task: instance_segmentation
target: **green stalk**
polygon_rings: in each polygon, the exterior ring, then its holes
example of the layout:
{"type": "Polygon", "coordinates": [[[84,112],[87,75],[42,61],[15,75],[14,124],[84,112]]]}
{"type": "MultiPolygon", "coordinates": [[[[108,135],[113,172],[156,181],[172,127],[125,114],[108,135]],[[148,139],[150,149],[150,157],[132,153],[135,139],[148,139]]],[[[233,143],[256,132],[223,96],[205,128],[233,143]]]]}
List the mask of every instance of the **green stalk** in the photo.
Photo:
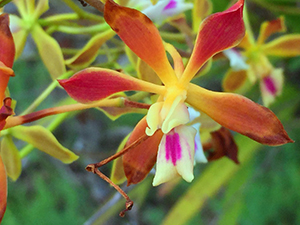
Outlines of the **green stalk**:
{"type": "Polygon", "coordinates": [[[254,35],[252,29],[249,19],[248,11],[247,8],[246,4],[244,5],[243,16],[244,22],[246,30],[247,34],[248,32],[249,38],[249,39],[253,45],[255,42],[254,35]]]}
{"type": "MultiPolygon", "coordinates": [[[[54,80],[33,103],[24,111],[20,114],[23,115],[28,114],[32,112],[43,102],[45,98],[47,98],[50,93],[58,86],[58,84],[57,80],[54,80]]],[[[63,79],[68,77],[73,74],[73,71],[69,71],[59,77],[58,79],[63,79]]]]}
{"type": "Polygon", "coordinates": [[[69,0],[63,0],[65,3],[67,5],[81,18],[89,19],[97,21],[102,21],[102,22],[104,21],[103,17],[98,16],[90,13],[88,13],[79,7],[73,2],[75,1],[69,0]]]}
{"type": "Polygon", "coordinates": [[[102,23],[102,24],[93,25],[93,26],[84,27],[80,27],[64,26],[56,26],[56,31],[57,31],[70,34],[94,34],[102,32],[107,30],[110,29],[108,25],[106,23],[102,23]]]}

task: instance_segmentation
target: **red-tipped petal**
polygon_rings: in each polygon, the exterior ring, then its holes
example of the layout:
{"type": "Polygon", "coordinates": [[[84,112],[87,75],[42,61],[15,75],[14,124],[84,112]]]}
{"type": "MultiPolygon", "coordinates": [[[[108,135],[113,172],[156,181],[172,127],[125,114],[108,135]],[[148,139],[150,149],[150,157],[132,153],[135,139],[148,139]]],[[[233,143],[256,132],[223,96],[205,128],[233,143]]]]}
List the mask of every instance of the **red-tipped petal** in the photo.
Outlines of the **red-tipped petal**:
{"type": "Polygon", "coordinates": [[[204,89],[194,84],[190,84],[188,92],[187,101],[191,106],[204,112],[221,125],[227,128],[240,133],[260,143],[270,145],[280,145],[293,142],[288,136],[281,123],[274,113],[267,108],[257,104],[249,99],[237,94],[215,92],[204,89]]]}
{"type": "Polygon", "coordinates": [[[149,18],[140,12],[136,10],[129,8],[120,6],[110,0],[107,0],[105,5],[104,16],[106,21],[132,51],[148,64],[158,75],[162,81],[162,82],[166,84],[171,82],[175,77],[174,72],[167,58],[161,37],[158,30],[149,18]]]}
{"type": "Polygon", "coordinates": [[[6,174],[5,167],[2,161],[1,154],[0,157],[0,224],[1,222],[3,217],[6,209],[7,201],[7,179],[6,174]]]}
{"type": "Polygon", "coordinates": [[[192,55],[184,73],[182,79],[185,83],[189,82],[204,63],[215,54],[228,48],[230,48],[238,44],[244,36],[245,31],[243,19],[243,9],[244,1],[240,0],[234,5],[230,8],[224,12],[216,13],[208,17],[201,23],[200,28],[192,55]]]}
{"type": "Polygon", "coordinates": [[[151,92],[160,92],[163,88],[163,87],[131,77],[131,76],[120,73],[112,70],[99,68],[88,68],[77,73],[69,79],[59,80],[60,85],[64,88],[71,97],[77,101],[83,103],[88,103],[100,100],[105,98],[117,92],[133,90],[137,91],[141,90],[151,92]]]}
{"type": "Polygon", "coordinates": [[[262,23],[260,30],[259,36],[257,40],[257,44],[262,44],[273,34],[278,32],[282,32],[286,30],[286,28],[284,22],[284,17],[279,17],[278,19],[270,21],[265,21],[267,22],[262,23]]]}
{"type": "Polygon", "coordinates": [[[15,53],[15,47],[13,39],[9,26],[9,18],[8,14],[3,14],[1,15],[0,16],[0,61],[6,65],[6,66],[11,68],[13,64],[15,53]]]}
{"type": "MultiPolygon", "coordinates": [[[[155,164],[159,144],[163,135],[160,129],[155,134],[147,139],[139,145],[132,149],[123,156],[123,161],[124,171],[128,181],[127,185],[136,184],[143,180],[147,175],[155,164]]],[[[131,144],[145,134],[145,130],[147,126],[146,118],[144,117],[136,126],[131,135],[126,145],[127,146],[131,144]]]]}

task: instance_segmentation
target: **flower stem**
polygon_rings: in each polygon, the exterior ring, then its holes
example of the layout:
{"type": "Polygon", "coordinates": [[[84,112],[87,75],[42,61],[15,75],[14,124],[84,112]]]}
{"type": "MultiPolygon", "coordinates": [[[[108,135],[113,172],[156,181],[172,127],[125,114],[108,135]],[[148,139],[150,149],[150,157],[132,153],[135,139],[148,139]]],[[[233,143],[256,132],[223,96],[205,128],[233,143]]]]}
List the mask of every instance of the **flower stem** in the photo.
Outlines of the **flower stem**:
{"type": "MultiPolygon", "coordinates": [[[[58,85],[58,82],[55,80],[54,80],[34,102],[22,113],[20,114],[23,115],[28,114],[34,111],[48,96],[58,85]]],[[[74,73],[73,71],[69,71],[67,72],[58,78],[61,79],[63,79],[68,77],[74,73]]]]}

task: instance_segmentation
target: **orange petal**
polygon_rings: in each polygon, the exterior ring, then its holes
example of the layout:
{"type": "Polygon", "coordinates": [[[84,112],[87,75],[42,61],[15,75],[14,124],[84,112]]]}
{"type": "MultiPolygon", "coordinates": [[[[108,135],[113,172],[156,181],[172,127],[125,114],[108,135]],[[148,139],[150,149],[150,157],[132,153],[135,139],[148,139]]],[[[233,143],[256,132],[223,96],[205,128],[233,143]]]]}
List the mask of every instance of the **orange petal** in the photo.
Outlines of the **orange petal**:
{"type": "Polygon", "coordinates": [[[298,34],[291,34],[289,35],[285,35],[278,38],[262,46],[265,54],[270,55],[284,57],[292,57],[300,55],[300,35],[298,34]]]}
{"type": "Polygon", "coordinates": [[[190,83],[188,92],[187,101],[191,106],[202,111],[208,115],[218,123],[227,128],[240,133],[260,143],[270,145],[280,145],[293,142],[288,136],[281,123],[274,113],[267,108],[257,104],[249,99],[237,94],[215,92],[207,90],[196,85],[190,83]]]}
{"type": "Polygon", "coordinates": [[[2,220],[6,209],[7,201],[7,179],[6,174],[5,167],[2,160],[1,155],[0,156],[0,190],[0,224],[2,220]]]}
{"type": "Polygon", "coordinates": [[[244,1],[240,0],[234,5],[230,8],[224,12],[216,13],[206,18],[201,24],[200,29],[198,34],[193,52],[185,70],[181,80],[186,84],[190,81],[203,64],[210,58],[217,53],[226,49],[234,46],[238,44],[244,36],[245,30],[243,19],[243,9],[244,1]]]}
{"type": "MultiPolygon", "coordinates": [[[[123,157],[123,164],[125,173],[128,181],[127,185],[136,184],[143,180],[147,175],[155,164],[159,144],[163,135],[160,129],[155,134],[151,136],[139,145],[134,148],[126,153],[123,157]]],[[[131,135],[126,145],[127,146],[131,144],[145,134],[145,130],[147,126],[146,117],[144,117],[136,126],[131,135]]]]}
{"type": "Polygon", "coordinates": [[[278,19],[270,21],[265,21],[267,22],[262,23],[260,30],[259,36],[257,40],[257,44],[263,44],[267,38],[271,36],[273,34],[278,32],[282,32],[286,31],[286,28],[284,22],[284,17],[282,16],[278,18],[278,19]]]}
{"type": "Polygon", "coordinates": [[[149,65],[158,75],[164,84],[170,83],[176,78],[173,70],[167,58],[161,37],[158,30],[149,18],[140,12],[136,10],[125,7],[120,6],[110,0],[107,0],[105,5],[104,16],[106,21],[132,51],[149,65]]]}
{"type": "Polygon", "coordinates": [[[5,13],[0,15],[0,61],[6,66],[12,68],[13,63],[15,54],[15,48],[13,39],[9,26],[9,18],[8,14],[5,13]]]}
{"type": "Polygon", "coordinates": [[[132,77],[112,70],[99,68],[94,68],[92,67],[81,71],[72,76],[71,78],[58,81],[71,97],[77,101],[83,103],[88,103],[100,100],[105,98],[113,94],[123,91],[128,91],[132,90],[139,91],[139,90],[157,93],[164,91],[164,87],[140,80],[132,77]]]}

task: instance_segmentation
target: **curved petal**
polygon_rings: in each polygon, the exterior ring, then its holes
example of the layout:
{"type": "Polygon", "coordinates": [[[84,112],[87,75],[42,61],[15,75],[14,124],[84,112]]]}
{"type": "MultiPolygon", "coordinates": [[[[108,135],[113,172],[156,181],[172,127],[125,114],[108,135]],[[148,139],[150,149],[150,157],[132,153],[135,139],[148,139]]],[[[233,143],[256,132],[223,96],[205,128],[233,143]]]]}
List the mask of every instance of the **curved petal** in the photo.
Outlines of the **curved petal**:
{"type": "Polygon", "coordinates": [[[300,55],[300,35],[298,34],[292,34],[288,35],[285,35],[278,38],[262,46],[263,50],[265,54],[270,55],[284,57],[292,57],[300,55]]]}
{"type": "Polygon", "coordinates": [[[187,101],[190,104],[195,108],[200,110],[207,114],[218,123],[227,128],[240,133],[260,143],[270,145],[280,145],[293,142],[289,137],[284,129],[282,124],[272,111],[240,95],[228,93],[222,93],[210,91],[190,83],[188,92],[187,101]]]}
{"type": "Polygon", "coordinates": [[[231,47],[236,46],[240,40],[244,37],[245,29],[243,19],[243,10],[244,0],[239,0],[236,4],[226,11],[214,14],[206,18],[201,24],[199,32],[196,41],[195,46],[190,59],[185,70],[181,80],[186,84],[190,81],[203,64],[210,58],[217,53],[231,47]]]}
{"type": "Polygon", "coordinates": [[[132,77],[112,70],[99,68],[94,68],[92,67],[81,71],[72,76],[71,78],[62,80],[57,80],[60,84],[67,92],[72,98],[79,102],[84,103],[88,103],[99,100],[103,99],[117,92],[133,90],[139,91],[139,90],[151,92],[161,92],[164,88],[164,87],[140,80],[132,77]]]}
{"type": "Polygon", "coordinates": [[[13,63],[15,54],[15,47],[13,39],[9,26],[9,18],[8,14],[5,13],[0,15],[0,62],[1,62],[6,66],[12,68],[13,63]]]}
{"type": "Polygon", "coordinates": [[[194,179],[193,170],[194,163],[195,141],[196,129],[190,126],[181,125],[175,128],[168,133],[163,136],[160,144],[158,153],[157,158],[156,171],[155,176],[153,182],[153,187],[163,183],[171,180],[175,178],[179,175],[188,182],[190,182],[194,179]]]}
{"type": "Polygon", "coordinates": [[[111,30],[106,30],[108,31],[102,32],[100,33],[91,38],[89,42],[80,50],[79,49],[78,53],[71,58],[66,60],[65,62],[68,66],[76,68],[77,67],[84,68],[88,66],[94,61],[97,56],[98,51],[101,46],[108,40],[114,36],[115,34],[116,33],[111,30]]]}
{"type": "Polygon", "coordinates": [[[22,166],[20,154],[17,148],[13,142],[12,137],[9,135],[7,135],[3,137],[1,144],[1,156],[4,164],[5,164],[7,176],[11,178],[14,181],[16,181],[20,175],[22,170],[22,166]]]}
{"type": "Polygon", "coordinates": [[[158,75],[164,84],[167,84],[173,81],[176,77],[172,68],[167,58],[162,40],[160,36],[159,32],[155,26],[149,18],[140,12],[136,10],[125,7],[120,6],[110,0],[107,0],[105,5],[104,16],[106,21],[132,51],[149,65],[158,75]]]}
{"type": "MultiPolygon", "coordinates": [[[[138,183],[144,179],[150,171],[156,162],[156,158],[159,144],[163,135],[160,129],[156,133],[147,139],[139,145],[124,154],[123,161],[124,171],[128,181],[127,186],[138,183]]],[[[145,134],[145,130],[147,126],[146,117],[144,117],[136,126],[131,135],[126,145],[127,146],[131,144],[145,134]]]]}
{"type": "Polygon", "coordinates": [[[32,145],[39,150],[44,152],[49,155],[57,159],[58,159],[64,163],[68,164],[73,162],[79,158],[78,156],[68,149],[62,146],[51,132],[45,128],[41,126],[37,125],[33,126],[17,126],[11,129],[11,135],[18,139],[19,139],[28,143],[32,145]]]}
{"type": "Polygon", "coordinates": [[[44,31],[40,25],[36,24],[33,28],[31,33],[39,52],[41,58],[43,62],[53,79],[55,79],[65,73],[66,71],[64,60],[61,48],[58,43],[54,38],[44,31]]]}
{"type": "Polygon", "coordinates": [[[2,160],[1,155],[0,156],[0,190],[0,224],[1,222],[3,217],[6,209],[7,201],[7,179],[6,174],[5,167],[2,160]]]}
{"type": "Polygon", "coordinates": [[[262,23],[260,30],[259,36],[257,40],[257,44],[263,44],[267,38],[271,36],[273,34],[278,32],[282,32],[286,31],[286,28],[284,22],[284,17],[282,16],[278,18],[278,19],[270,21],[265,21],[267,22],[262,23]]]}

